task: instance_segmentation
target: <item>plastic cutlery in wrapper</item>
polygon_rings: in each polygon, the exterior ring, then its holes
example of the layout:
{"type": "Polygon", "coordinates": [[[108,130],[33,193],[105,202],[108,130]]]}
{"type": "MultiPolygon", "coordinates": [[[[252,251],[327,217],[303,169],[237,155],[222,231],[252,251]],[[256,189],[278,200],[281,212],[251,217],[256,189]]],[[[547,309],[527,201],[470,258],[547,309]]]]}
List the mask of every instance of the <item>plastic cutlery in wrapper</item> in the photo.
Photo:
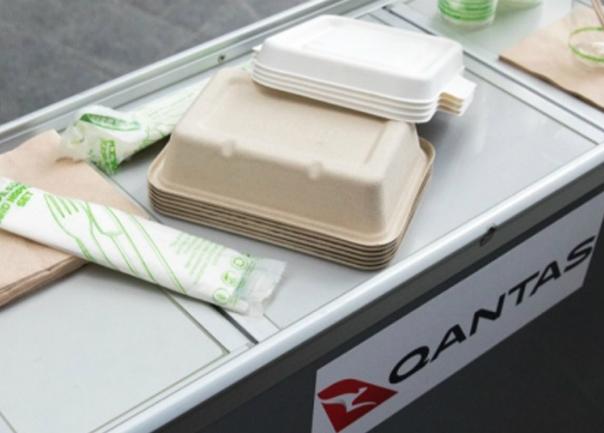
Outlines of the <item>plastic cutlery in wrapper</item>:
{"type": "Polygon", "coordinates": [[[279,261],[252,257],[212,242],[112,208],[75,199],[54,195],[9,179],[0,177],[0,228],[7,231],[107,267],[164,287],[173,291],[241,313],[261,314],[264,302],[270,298],[284,271],[285,263],[279,261]]]}
{"type": "Polygon", "coordinates": [[[78,111],[73,122],[62,135],[61,147],[65,156],[78,160],[88,160],[92,162],[105,172],[110,174],[114,173],[122,162],[141,150],[169,135],[177,123],[189,107],[205,83],[203,82],[185,88],[142,107],[138,111],[124,112],[97,105],[88,106],[78,111]]]}

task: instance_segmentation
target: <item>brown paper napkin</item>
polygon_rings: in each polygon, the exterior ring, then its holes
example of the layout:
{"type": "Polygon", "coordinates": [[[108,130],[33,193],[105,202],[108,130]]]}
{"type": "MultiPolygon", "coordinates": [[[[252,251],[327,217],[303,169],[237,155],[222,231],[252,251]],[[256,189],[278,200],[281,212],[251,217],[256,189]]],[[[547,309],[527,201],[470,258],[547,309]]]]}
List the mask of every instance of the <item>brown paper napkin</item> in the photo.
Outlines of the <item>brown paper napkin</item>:
{"type": "MultiPolygon", "coordinates": [[[[139,215],[145,215],[144,211],[130,200],[113,185],[94,169],[84,162],[75,162],[64,159],[57,161],[60,136],[54,131],[48,131],[33,138],[11,151],[0,155],[0,176],[7,177],[55,193],[100,203],[139,215]]],[[[77,258],[0,230],[0,261],[2,268],[0,275],[0,307],[19,297],[35,290],[81,267],[85,262],[77,258]]]]}
{"type": "Polygon", "coordinates": [[[596,15],[592,9],[584,7],[577,7],[569,15],[549,26],[537,31],[501,54],[501,59],[515,66],[550,82],[599,108],[604,110],[604,70],[581,64],[574,56],[568,47],[568,37],[573,30],[579,27],[596,26],[600,25],[596,15]]]}

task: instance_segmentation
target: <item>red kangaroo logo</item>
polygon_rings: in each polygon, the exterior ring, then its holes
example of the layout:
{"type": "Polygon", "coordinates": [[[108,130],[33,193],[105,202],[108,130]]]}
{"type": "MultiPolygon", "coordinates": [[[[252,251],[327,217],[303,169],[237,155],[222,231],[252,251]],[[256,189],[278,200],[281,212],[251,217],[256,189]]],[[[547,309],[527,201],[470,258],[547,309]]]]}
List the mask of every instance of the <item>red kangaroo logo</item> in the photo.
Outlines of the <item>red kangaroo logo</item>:
{"type": "Polygon", "coordinates": [[[355,379],[344,379],[327,387],[317,394],[325,411],[335,431],[339,432],[366,414],[397,393],[395,391],[355,379]]]}

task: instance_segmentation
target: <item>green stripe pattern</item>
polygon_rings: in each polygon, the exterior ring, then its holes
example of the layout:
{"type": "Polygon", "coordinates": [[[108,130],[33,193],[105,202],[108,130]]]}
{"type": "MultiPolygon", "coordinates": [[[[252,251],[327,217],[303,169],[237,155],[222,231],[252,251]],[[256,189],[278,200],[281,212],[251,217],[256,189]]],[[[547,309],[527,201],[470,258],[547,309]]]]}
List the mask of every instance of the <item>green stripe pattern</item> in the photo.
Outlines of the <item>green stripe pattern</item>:
{"type": "Polygon", "coordinates": [[[584,46],[580,46],[580,41],[582,38],[586,38],[585,42],[587,45],[591,42],[592,43],[604,44],[604,27],[594,26],[589,27],[583,27],[573,30],[569,36],[568,46],[572,52],[577,58],[594,66],[604,67],[604,55],[601,55],[596,52],[591,52],[584,49],[584,46]]]}
{"type": "Polygon", "coordinates": [[[477,24],[490,22],[494,18],[497,5],[497,0],[438,0],[438,7],[443,17],[451,21],[470,24],[477,24]]]}

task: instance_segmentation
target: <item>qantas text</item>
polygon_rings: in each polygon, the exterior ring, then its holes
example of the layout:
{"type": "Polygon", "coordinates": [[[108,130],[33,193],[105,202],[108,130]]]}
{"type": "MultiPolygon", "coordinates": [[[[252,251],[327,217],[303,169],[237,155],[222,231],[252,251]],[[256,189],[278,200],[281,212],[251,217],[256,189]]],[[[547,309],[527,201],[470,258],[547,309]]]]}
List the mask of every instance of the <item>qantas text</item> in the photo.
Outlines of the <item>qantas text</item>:
{"type": "Polygon", "coordinates": [[[493,306],[476,310],[466,323],[457,323],[446,330],[438,346],[434,347],[427,345],[420,346],[410,352],[395,365],[389,376],[389,383],[394,384],[399,384],[428,365],[439,360],[445,351],[454,345],[462,343],[479,332],[484,321],[496,321],[501,317],[506,303],[511,303],[518,307],[541,290],[545,289],[548,283],[559,278],[564,274],[571,271],[590,257],[594,249],[595,235],[581,242],[569,252],[564,262],[552,261],[543,268],[532,273],[512,287],[500,294],[493,306]]]}

